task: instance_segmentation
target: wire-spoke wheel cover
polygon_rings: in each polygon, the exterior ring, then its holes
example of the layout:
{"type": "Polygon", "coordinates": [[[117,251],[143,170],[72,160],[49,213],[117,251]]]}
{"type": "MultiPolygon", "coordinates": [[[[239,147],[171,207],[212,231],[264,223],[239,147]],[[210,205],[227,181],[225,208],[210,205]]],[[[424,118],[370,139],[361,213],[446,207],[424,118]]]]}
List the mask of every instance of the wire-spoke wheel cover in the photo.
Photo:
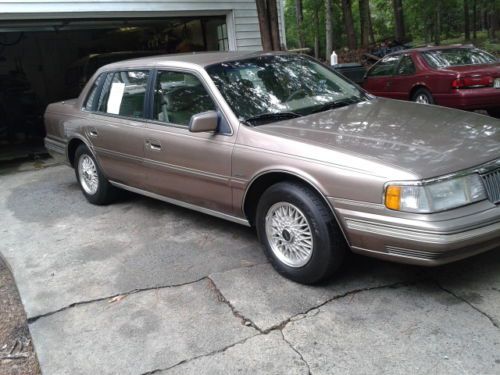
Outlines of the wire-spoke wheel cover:
{"type": "Polygon", "coordinates": [[[415,101],[416,103],[425,104],[429,104],[429,98],[424,94],[420,94],[416,97],[415,101]]]}
{"type": "Polygon", "coordinates": [[[267,239],[273,253],[280,261],[288,266],[296,268],[306,265],[309,261],[313,253],[313,237],[311,228],[309,223],[302,211],[291,203],[285,202],[280,202],[271,206],[266,214],[265,223],[265,228],[267,239]]]}
{"type": "Polygon", "coordinates": [[[85,154],[80,157],[78,165],[78,172],[81,185],[83,189],[86,193],[90,195],[94,195],[98,189],[99,182],[96,164],[92,158],[85,154]]]}

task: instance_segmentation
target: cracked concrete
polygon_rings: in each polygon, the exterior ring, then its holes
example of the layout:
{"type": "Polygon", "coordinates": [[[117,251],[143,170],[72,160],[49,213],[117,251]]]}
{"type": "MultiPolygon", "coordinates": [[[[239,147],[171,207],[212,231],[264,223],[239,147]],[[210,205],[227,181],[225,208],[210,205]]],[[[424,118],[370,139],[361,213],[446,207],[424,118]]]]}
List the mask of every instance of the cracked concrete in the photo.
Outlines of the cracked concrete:
{"type": "Polygon", "coordinates": [[[270,374],[392,374],[408,373],[463,374],[467,373],[500,374],[500,251],[495,251],[455,264],[430,270],[356,257],[334,281],[315,287],[307,287],[285,280],[270,267],[250,229],[141,197],[131,196],[119,203],[105,207],[90,206],[77,189],[72,170],[66,167],[54,167],[46,170],[2,176],[0,180],[1,235],[0,251],[12,268],[28,316],[35,347],[44,374],[214,374],[225,373],[270,374]]]}

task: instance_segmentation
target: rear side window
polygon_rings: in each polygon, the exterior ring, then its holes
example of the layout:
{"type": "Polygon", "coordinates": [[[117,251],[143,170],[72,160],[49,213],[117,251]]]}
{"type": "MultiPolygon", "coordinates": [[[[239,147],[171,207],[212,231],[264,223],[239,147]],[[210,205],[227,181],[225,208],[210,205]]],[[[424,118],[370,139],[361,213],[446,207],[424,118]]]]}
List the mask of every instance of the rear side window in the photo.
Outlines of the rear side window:
{"type": "Polygon", "coordinates": [[[97,102],[97,92],[101,83],[104,78],[106,74],[102,74],[97,77],[97,78],[91,88],[88,95],[84,106],[85,110],[86,110],[90,111],[95,110],[97,102]]]}
{"type": "Polygon", "coordinates": [[[490,64],[496,62],[496,58],[488,53],[479,49],[467,48],[447,48],[449,49],[435,50],[423,52],[422,54],[429,65],[434,68],[445,68],[449,66],[474,65],[481,64],[490,64]]]}
{"type": "Polygon", "coordinates": [[[400,58],[400,54],[396,56],[388,56],[383,59],[372,67],[368,73],[368,76],[386,76],[393,75],[400,58]]]}
{"type": "Polygon", "coordinates": [[[406,55],[402,57],[397,70],[397,74],[400,75],[410,75],[415,74],[416,69],[412,59],[410,55],[406,55]]]}
{"type": "Polygon", "coordinates": [[[118,72],[108,73],[103,85],[96,108],[97,111],[100,112],[128,117],[140,118],[144,117],[144,103],[148,80],[149,75],[149,71],[122,71],[118,72]]]}

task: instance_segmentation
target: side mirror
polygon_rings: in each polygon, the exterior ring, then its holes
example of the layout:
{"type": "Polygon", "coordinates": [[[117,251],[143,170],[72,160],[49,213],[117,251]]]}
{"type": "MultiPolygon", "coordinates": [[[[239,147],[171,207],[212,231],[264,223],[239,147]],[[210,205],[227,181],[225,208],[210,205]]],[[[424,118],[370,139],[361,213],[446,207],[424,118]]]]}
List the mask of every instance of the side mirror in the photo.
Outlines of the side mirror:
{"type": "Polygon", "coordinates": [[[216,111],[207,111],[205,112],[199,113],[192,116],[190,120],[189,127],[189,132],[207,132],[216,131],[218,126],[218,115],[216,111]]]}

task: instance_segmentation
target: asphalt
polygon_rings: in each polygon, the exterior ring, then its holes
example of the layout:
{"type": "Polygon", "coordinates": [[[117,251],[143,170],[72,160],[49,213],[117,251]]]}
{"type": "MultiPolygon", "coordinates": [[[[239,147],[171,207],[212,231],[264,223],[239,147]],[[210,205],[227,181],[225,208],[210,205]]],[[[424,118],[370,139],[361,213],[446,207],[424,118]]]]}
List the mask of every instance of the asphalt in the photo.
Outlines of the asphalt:
{"type": "Polygon", "coordinates": [[[493,251],[455,264],[429,269],[395,264],[354,256],[341,273],[327,284],[311,287],[299,285],[282,278],[269,266],[251,229],[133,194],[110,206],[100,207],[89,205],[80,192],[72,170],[63,165],[36,171],[0,175],[0,252],[11,268],[28,318],[29,327],[43,374],[273,374],[500,374],[500,251],[493,251]]]}

